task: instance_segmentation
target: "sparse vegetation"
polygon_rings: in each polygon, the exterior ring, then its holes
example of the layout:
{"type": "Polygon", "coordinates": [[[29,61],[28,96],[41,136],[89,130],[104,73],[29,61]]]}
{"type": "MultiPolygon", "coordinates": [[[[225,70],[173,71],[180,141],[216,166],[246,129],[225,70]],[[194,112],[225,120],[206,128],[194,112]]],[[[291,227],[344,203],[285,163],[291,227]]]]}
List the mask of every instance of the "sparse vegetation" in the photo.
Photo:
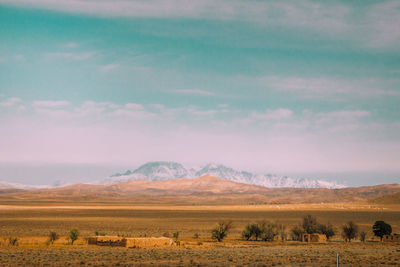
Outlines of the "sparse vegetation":
{"type": "Polygon", "coordinates": [[[107,234],[108,233],[96,231],[94,232],[95,236],[106,236],[107,234]]]}
{"type": "Polygon", "coordinates": [[[173,233],[173,239],[174,237],[176,242],[177,241],[179,240],[180,232],[178,231],[173,233]]]}
{"type": "Polygon", "coordinates": [[[328,225],[320,224],[319,225],[319,233],[324,234],[328,240],[335,235],[335,229],[331,223],[326,224],[328,225]]]}
{"type": "Polygon", "coordinates": [[[250,223],[246,225],[245,228],[242,233],[242,237],[243,237],[247,240],[248,240],[252,237],[254,237],[257,242],[258,239],[261,235],[262,230],[259,224],[255,223],[250,223]]]}
{"type": "Polygon", "coordinates": [[[276,236],[278,236],[279,232],[279,226],[275,223],[265,221],[261,223],[261,232],[262,230],[261,239],[264,241],[273,241],[276,236]]]}
{"type": "Polygon", "coordinates": [[[18,246],[19,242],[18,244],[19,239],[18,237],[14,237],[10,236],[8,239],[8,242],[10,246],[18,246]]]}
{"type": "Polygon", "coordinates": [[[311,215],[307,215],[303,217],[303,219],[302,226],[305,232],[305,233],[309,234],[318,233],[319,229],[319,225],[318,225],[316,217],[315,217],[311,215]]]}
{"type": "Polygon", "coordinates": [[[69,238],[71,242],[72,246],[74,242],[78,239],[80,234],[78,229],[72,229],[69,234],[69,238]]]}
{"type": "Polygon", "coordinates": [[[220,222],[213,228],[211,232],[211,236],[213,239],[217,239],[218,242],[220,242],[227,236],[229,231],[231,230],[233,226],[232,221],[222,221],[224,222],[220,222]]]}
{"type": "Polygon", "coordinates": [[[291,234],[291,236],[292,240],[299,241],[303,240],[302,239],[302,235],[306,232],[305,231],[301,225],[297,225],[293,227],[290,232],[291,234]]]}
{"type": "Polygon", "coordinates": [[[50,231],[49,234],[48,239],[49,237],[48,243],[50,244],[54,244],[55,241],[59,239],[59,235],[55,232],[54,231],[50,231]]]}
{"type": "Polygon", "coordinates": [[[359,235],[360,236],[360,240],[361,242],[365,242],[367,233],[365,231],[361,231],[359,235]]]}
{"type": "MultiPolygon", "coordinates": [[[[55,210],[44,209],[39,212],[29,209],[22,216],[19,210],[3,210],[0,214],[2,225],[0,233],[0,266],[40,266],[53,265],[58,266],[83,264],[89,266],[116,265],[145,265],[152,261],[156,265],[214,265],[223,266],[227,263],[234,265],[258,266],[268,258],[270,265],[281,266],[294,265],[313,266],[314,262],[320,266],[332,265],[332,251],[339,251],[343,262],[348,265],[371,266],[379,265],[396,266],[400,259],[398,253],[392,253],[397,250],[396,244],[371,242],[363,243],[353,242],[347,245],[342,242],[329,242],[323,246],[310,243],[306,245],[295,242],[281,243],[250,242],[238,239],[250,221],[261,227],[263,225],[266,230],[277,229],[276,234],[265,240],[277,240],[287,228],[294,241],[299,239],[304,231],[302,225],[295,225],[296,220],[303,218],[307,211],[279,210],[270,211],[246,210],[222,210],[204,212],[204,208],[199,210],[171,211],[149,210],[115,209],[103,207],[99,210],[89,209],[59,209],[55,210]],[[130,237],[149,236],[160,236],[167,232],[172,238],[172,233],[177,230],[184,231],[184,236],[179,235],[179,242],[167,249],[113,249],[89,245],[81,238],[74,242],[74,246],[67,246],[65,242],[55,242],[56,246],[45,246],[49,236],[41,235],[44,229],[55,229],[59,233],[67,233],[74,227],[78,228],[83,236],[92,236],[94,229],[101,229],[113,235],[130,237]],[[231,228],[223,244],[212,241],[209,234],[213,222],[217,217],[226,218],[225,222],[231,220],[239,227],[231,228]],[[8,239],[10,235],[19,237],[17,249],[10,245],[8,239]],[[270,221],[257,221],[264,217],[269,217],[270,221]],[[28,225],[24,217],[33,218],[28,225]],[[197,234],[202,237],[193,241],[197,234]],[[80,218],[75,221],[69,218],[80,218]]],[[[332,221],[331,226],[339,226],[347,220],[356,220],[362,225],[372,225],[373,219],[379,217],[386,221],[390,220],[399,221],[400,217],[398,210],[371,210],[363,211],[312,211],[313,217],[325,222],[332,221]]],[[[394,231],[398,231],[397,225],[393,224],[394,231]]],[[[250,240],[256,240],[255,236],[251,236],[250,240]]],[[[341,237],[331,237],[336,241],[341,237]]],[[[358,236],[362,239],[362,231],[358,236]]],[[[260,235],[257,240],[264,238],[260,235]]]]}
{"type": "Polygon", "coordinates": [[[373,226],[373,231],[374,235],[380,237],[381,241],[382,241],[383,236],[388,235],[389,235],[393,232],[392,231],[391,225],[388,224],[383,221],[376,221],[374,225],[373,226]]]}
{"type": "Polygon", "coordinates": [[[342,236],[345,240],[349,242],[353,239],[357,237],[358,233],[358,225],[353,222],[354,221],[350,221],[348,222],[342,226],[342,236]]]}

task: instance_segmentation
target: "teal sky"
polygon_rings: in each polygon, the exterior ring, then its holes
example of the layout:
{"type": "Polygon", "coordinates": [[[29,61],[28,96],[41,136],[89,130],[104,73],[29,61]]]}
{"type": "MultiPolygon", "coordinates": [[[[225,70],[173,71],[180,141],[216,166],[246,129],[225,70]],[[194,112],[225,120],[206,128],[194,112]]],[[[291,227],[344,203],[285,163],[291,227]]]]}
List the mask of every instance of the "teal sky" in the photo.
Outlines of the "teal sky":
{"type": "MultiPolygon", "coordinates": [[[[0,0],[0,167],[0,179],[10,179],[10,171],[4,169],[7,164],[45,164],[88,164],[135,166],[146,161],[171,160],[192,164],[200,164],[212,161],[251,171],[286,173],[400,173],[400,1],[207,1],[160,0],[142,1],[106,1],[0,0]]],[[[400,177],[391,175],[385,182],[398,182],[400,177]]],[[[349,182],[363,184],[362,177],[349,182]]]]}

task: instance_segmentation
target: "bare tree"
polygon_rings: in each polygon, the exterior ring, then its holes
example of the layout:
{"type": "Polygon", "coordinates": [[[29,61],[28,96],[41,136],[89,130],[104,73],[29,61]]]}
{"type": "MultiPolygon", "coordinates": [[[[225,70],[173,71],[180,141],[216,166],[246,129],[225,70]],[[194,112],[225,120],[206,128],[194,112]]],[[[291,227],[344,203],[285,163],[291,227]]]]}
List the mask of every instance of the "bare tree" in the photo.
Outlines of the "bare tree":
{"type": "Polygon", "coordinates": [[[360,240],[361,242],[365,242],[367,233],[365,231],[361,231],[360,234],[360,240]]]}
{"type": "Polygon", "coordinates": [[[358,225],[353,222],[354,221],[350,221],[343,225],[342,228],[342,235],[345,239],[346,241],[350,242],[352,238],[353,239],[356,238],[358,234],[358,225]]]}
{"type": "Polygon", "coordinates": [[[317,218],[311,215],[306,215],[303,219],[302,226],[306,233],[311,234],[319,232],[319,225],[317,221],[317,218]]]}
{"type": "Polygon", "coordinates": [[[305,232],[302,226],[301,225],[297,225],[293,227],[290,232],[291,232],[291,236],[293,240],[297,241],[301,241],[302,240],[302,236],[305,232]]]}
{"type": "Polygon", "coordinates": [[[54,231],[50,231],[49,236],[49,238],[48,242],[52,244],[54,244],[55,241],[59,239],[59,235],[55,232],[54,231]]]}

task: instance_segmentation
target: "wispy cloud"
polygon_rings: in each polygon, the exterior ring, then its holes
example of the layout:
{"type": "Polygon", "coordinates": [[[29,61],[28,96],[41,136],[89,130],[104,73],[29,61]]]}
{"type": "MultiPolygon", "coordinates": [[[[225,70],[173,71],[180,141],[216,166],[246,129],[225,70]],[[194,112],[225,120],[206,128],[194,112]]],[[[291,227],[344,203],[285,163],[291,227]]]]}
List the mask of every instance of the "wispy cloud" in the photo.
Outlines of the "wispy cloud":
{"type": "Polygon", "coordinates": [[[38,108],[55,108],[69,106],[70,104],[70,102],[68,101],[34,101],[32,104],[33,107],[38,108]]]}
{"type": "Polygon", "coordinates": [[[5,100],[0,102],[0,107],[9,107],[13,106],[21,101],[21,99],[16,97],[13,97],[9,98],[5,100]]]}
{"type": "Polygon", "coordinates": [[[339,100],[350,99],[353,97],[361,97],[394,96],[400,96],[400,91],[392,89],[391,83],[396,83],[399,81],[394,81],[370,78],[364,79],[346,79],[330,77],[312,77],[290,76],[265,76],[258,79],[261,86],[281,91],[286,91],[296,93],[306,98],[324,98],[329,97],[330,100],[339,100]]]}
{"type": "Polygon", "coordinates": [[[172,93],[183,94],[195,95],[204,96],[214,96],[215,94],[215,93],[210,91],[198,89],[181,89],[177,90],[173,90],[171,91],[172,93]]]}
{"type": "Polygon", "coordinates": [[[281,120],[290,118],[293,114],[293,111],[289,109],[281,108],[274,110],[268,109],[264,112],[263,113],[257,112],[252,112],[251,114],[251,118],[255,119],[270,120],[281,120]]]}
{"type": "Polygon", "coordinates": [[[62,45],[63,47],[71,49],[74,48],[78,47],[78,44],[74,42],[69,42],[67,43],[66,43],[62,45]]]}
{"type": "Polygon", "coordinates": [[[81,52],[77,53],[67,52],[55,52],[53,53],[47,53],[46,56],[47,58],[52,59],[63,59],[77,61],[81,61],[89,59],[93,57],[96,53],[94,52],[81,52]]]}
{"type": "Polygon", "coordinates": [[[120,65],[115,63],[110,64],[102,65],[100,68],[101,71],[106,72],[114,70],[120,67],[120,65]]]}

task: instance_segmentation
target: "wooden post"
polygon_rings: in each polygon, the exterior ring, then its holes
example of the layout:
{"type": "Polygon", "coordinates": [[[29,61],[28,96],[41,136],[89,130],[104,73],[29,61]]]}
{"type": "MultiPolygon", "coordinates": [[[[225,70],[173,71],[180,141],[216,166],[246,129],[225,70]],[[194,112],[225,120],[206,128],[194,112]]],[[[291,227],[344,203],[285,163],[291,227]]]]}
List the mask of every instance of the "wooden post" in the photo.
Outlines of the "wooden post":
{"type": "Polygon", "coordinates": [[[337,259],[336,257],[337,261],[337,267],[339,267],[339,254],[337,252],[337,259]]]}

